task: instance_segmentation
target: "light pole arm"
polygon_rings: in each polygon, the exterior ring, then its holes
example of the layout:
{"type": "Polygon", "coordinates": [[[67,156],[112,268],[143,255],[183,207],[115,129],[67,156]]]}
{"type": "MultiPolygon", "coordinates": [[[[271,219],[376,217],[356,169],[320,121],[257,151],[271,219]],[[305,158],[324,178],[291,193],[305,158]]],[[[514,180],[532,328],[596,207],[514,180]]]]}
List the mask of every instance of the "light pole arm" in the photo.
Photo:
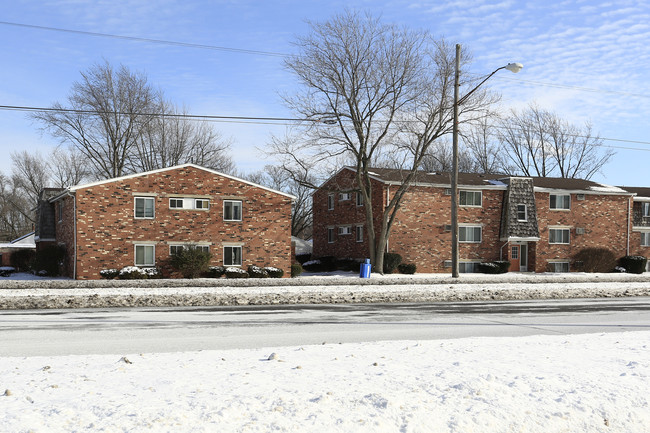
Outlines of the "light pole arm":
{"type": "Polygon", "coordinates": [[[457,104],[461,105],[479,88],[497,72],[501,70],[506,68],[506,66],[502,66],[491,73],[484,79],[475,87],[466,94],[459,100],[457,104]]]}

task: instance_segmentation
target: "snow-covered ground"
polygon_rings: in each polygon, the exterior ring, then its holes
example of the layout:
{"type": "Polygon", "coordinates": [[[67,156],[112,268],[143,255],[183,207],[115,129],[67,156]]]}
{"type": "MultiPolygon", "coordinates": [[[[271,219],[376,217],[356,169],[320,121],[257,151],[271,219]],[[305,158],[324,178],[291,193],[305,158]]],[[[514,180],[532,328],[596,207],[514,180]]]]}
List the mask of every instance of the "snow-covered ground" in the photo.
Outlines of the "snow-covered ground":
{"type": "Polygon", "coordinates": [[[478,338],[416,342],[404,341],[241,350],[19,358],[0,358],[0,408],[0,430],[10,432],[144,432],[481,432],[650,432],[650,332],[511,338],[478,338]]]}

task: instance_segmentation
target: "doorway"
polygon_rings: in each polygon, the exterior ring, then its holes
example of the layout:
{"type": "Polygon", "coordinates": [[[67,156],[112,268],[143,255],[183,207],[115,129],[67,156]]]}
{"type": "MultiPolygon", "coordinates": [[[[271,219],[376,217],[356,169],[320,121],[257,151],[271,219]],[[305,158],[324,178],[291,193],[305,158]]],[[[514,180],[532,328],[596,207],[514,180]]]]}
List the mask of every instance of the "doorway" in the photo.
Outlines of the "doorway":
{"type": "Polygon", "coordinates": [[[514,244],[510,245],[510,271],[517,272],[528,272],[528,244],[524,242],[522,243],[514,244]]]}

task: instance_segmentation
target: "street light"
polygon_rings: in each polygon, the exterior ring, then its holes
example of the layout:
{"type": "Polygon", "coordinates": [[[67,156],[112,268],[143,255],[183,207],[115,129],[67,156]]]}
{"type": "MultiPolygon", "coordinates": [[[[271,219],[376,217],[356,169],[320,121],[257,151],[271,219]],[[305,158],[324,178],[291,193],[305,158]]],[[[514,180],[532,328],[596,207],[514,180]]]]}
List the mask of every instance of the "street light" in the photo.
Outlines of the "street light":
{"type": "Polygon", "coordinates": [[[497,72],[503,69],[506,69],[514,73],[519,72],[524,66],[520,63],[510,63],[495,70],[479,83],[476,87],[471,90],[462,98],[458,100],[459,86],[460,64],[460,52],[461,48],[460,44],[456,44],[455,74],[454,91],[453,122],[453,150],[452,173],[452,207],[451,211],[452,225],[452,277],[459,278],[459,272],[458,213],[458,107],[483,84],[497,72]]]}

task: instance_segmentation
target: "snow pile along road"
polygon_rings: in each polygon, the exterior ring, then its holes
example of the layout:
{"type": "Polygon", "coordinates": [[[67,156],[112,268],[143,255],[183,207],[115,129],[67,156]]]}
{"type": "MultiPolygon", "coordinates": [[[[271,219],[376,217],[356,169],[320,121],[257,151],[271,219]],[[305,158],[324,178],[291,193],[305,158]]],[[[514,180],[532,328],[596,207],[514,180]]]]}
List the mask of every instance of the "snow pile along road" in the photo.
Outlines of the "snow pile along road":
{"type": "Polygon", "coordinates": [[[0,422],[3,431],[83,432],[87,431],[352,432],[544,432],[647,432],[650,421],[648,386],[650,382],[650,332],[514,338],[479,338],[417,342],[405,341],[260,349],[153,354],[133,354],[16,358],[0,358],[0,422]]]}
{"type": "Polygon", "coordinates": [[[274,304],[373,303],[507,300],[613,297],[634,296],[650,296],[650,274],[635,275],[625,274],[521,274],[513,273],[498,275],[464,274],[457,280],[446,275],[384,276],[374,274],[369,280],[348,275],[312,276],[290,279],[254,279],[238,280],[216,279],[174,280],[116,280],[82,281],[60,280],[0,280],[0,309],[74,308],[168,306],[264,305],[274,304]]]}

